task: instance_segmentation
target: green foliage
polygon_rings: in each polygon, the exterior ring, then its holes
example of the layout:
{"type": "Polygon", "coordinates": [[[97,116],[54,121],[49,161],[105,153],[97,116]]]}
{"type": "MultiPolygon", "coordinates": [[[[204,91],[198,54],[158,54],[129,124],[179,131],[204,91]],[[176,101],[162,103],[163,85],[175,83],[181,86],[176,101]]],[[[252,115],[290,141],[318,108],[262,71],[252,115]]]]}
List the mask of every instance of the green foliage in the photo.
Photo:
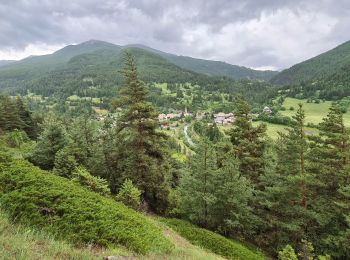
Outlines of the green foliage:
{"type": "Polygon", "coordinates": [[[262,254],[251,249],[245,246],[238,242],[229,239],[208,230],[197,227],[185,221],[177,219],[163,219],[162,221],[188,240],[195,245],[197,245],[229,259],[255,260],[266,259],[262,254]]]}
{"type": "Polygon", "coordinates": [[[140,199],[141,195],[141,191],[136,187],[133,184],[131,180],[127,179],[126,179],[122,185],[116,197],[116,199],[120,202],[121,202],[127,206],[132,208],[136,210],[138,210],[140,207],[141,200],[140,199]]]}
{"type": "Polygon", "coordinates": [[[282,250],[278,252],[278,259],[281,260],[298,260],[298,258],[292,246],[288,245],[286,245],[282,250]]]}
{"type": "Polygon", "coordinates": [[[78,183],[83,186],[86,187],[92,191],[98,193],[102,195],[106,195],[110,194],[110,192],[107,181],[99,177],[94,176],[89,173],[84,167],[78,166],[80,167],[75,168],[73,172],[72,173],[72,181],[78,183]]]}
{"type": "Polygon", "coordinates": [[[275,76],[271,81],[276,84],[288,84],[290,85],[303,82],[308,81],[320,79],[331,75],[335,73],[339,70],[344,66],[350,64],[350,42],[346,42],[333,49],[315,57],[303,62],[293,66],[290,68],[283,71],[275,76]]]}
{"type": "Polygon", "coordinates": [[[44,124],[44,131],[40,135],[37,142],[36,146],[32,152],[28,157],[29,161],[45,170],[49,170],[53,169],[55,160],[56,153],[60,150],[66,145],[68,141],[65,130],[60,122],[56,121],[56,118],[48,118],[44,124]]]}
{"type": "Polygon", "coordinates": [[[29,139],[26,133],[17,129],[15,129],[7,134],[6,137],[6,141],[8,146],[14,148],[20,148],[22,144],[23,144],[29,141],[29,139]]]}
{"type": "Polygon", "coordinates": [[[2,208],[6,210],[12,219],[43,230],[65,239],[78,243],[92,243],[104,246],[122,245],[133,251],[140,253],[155,252],[165,252],[170,250],[174,247],[151,222],[141,215],[119,203],[90,191],[64,178],[47,173],[22,161],[16,161],[11,165],[0,165],[0,201],[2,208]]]}
{"type": "Polygon", "coordinates": [[[234,155],[239,161],[240,165],[239,167],[241,174],[258,186],[258,182],[259,176],[263,173],[264,165],[263,155],[266,143],[266,125],[260,125],[255,128],[252,124],[252,120],[251,109],[249,105],[242,97],[238,97],[236,101],[235,120],[229,132],[230,138],[233,148],[234,155]]]}
{"type": "Polygon", "coordinates": [[[103,256],[125,254],[129,252],[125,252],[121,249],[105,250],[97,252],[87,247],[83,247],[77,248],[65,241],[61,241],[48,234],[38,230],[32,229],[23,225],[16,225],[11,222],[6,214],[0,211],[0,255],[2,259],[20,259],[33,260],[44,259],[51,260],[55,259],[88,260],[99,260],[103,256]]]}
{"type": "Polygon", "coordinates": [[[20,130],[25,132],[30,138],[35,138],[38,130],[37,125],[31,114],[28,109],[24,104],[21,98],[18,97],[16,100],[12,99],[9,97],[0,95],[0,133],[6,131],[20,130]]]}
{"type": "Polygon", "coordinates": [[[54,173],[60,176],[67,178],[72,178],[73,171],[75,170],[78,165],[76,161],[74,156],[69,149],[65,147],[57,152],[55,155],[54,166],[54,170],[53,168],[54,173]]]}
{"type": "Polygon", "coordinates": [[[117,132],[117,137],[120,141],[118,148],[118,156],[124,159],[119,166],[121,170],[118,174],[122,180],[129,179],[142,191],[142,197],[150,206],[153,211],[164,212],[166,208],[169,189],[169,184],[167,180],[168,170],[166,159],[165,141],[167,137],[166,135],[157,131],[158,123],[157,114],[153,106],[146,101],[147,89],[143,82],[139,80],[135,61],[133,57],[130,53],[126,53],[125,58],[125,67],[122,72],[125,78],[125,85],[120,91],[118,100],[116,100],[115,105],[122,110],[118,119],[117,132]]]}
{"type": "Polygon", "coordinates": [[[217,173],[218,167],[217,169],[215,149],[212,144],[206,140],[196,146],[196,153],[194,157],[189,170],[183,173],[183,175],[180,181],[179,191],[181,198],[180,208],[184,215],[193,222],[201,225],[207,227],[213,226],[215,213],[213,211],[214,204],[217,202],[215,196],[217,173]]]}

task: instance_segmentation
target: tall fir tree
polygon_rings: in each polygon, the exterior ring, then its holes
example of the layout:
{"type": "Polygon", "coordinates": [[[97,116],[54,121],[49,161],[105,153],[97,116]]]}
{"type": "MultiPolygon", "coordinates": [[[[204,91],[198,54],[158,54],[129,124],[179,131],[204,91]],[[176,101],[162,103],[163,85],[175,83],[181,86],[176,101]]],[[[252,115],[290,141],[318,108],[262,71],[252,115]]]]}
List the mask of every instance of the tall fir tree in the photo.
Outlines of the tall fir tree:
{"type": "Polygon", "coordinates": [[[350,147],[348,131],[344,124],[343,116],[340,107],[333,103],[327,115],[319,125],[320,132],[319,136],[314,136],[310,138],[311,149],[309,155],[310,164],[308,170],[315,174],[320,183],[316,188],[317,198],[314,208],[318,215],[319,226],[313,228],[315,235],[314,241],[312,241],[317,248],[323,248],[325,252],[335,254],[337,249],[332,252],[327,250],[334,250],[334,244],[332,241],[338,232],[346,227],[343,211],[336,205],[344,199],[338,191],[349,184],[350,179],[349,168],[349,155],[350,147]]]}
{"type": "Polygon", "coordinates": [[[120,147],[119,151],[123,154],[124,159],[119,168],[121,169],[120,176],[122,180],[129,179],[143,192],[142,197],[150,205],[153,210],[162,212],[166,208],[169,189],[168,184],[168,170],[167,157],[165,149],[165,143],[166,135],[157,131],[158,123],[158,115],[152,105],[147,102],[147,89],[144,83],[138,78],[136,64],[134,59],[130,53],[125,53],[125,66],[122,72],[125,80],[125,84],[121,89],[119,93],[121,97],[114,103],[122,110],[117,120],[117,135],[120,142],[120,147]]]}
{"type": "Polygon", "coordinates": [[[216,194],[215,193],[217,188],[217,178],[218,170],[216,154],[213,144],[206,139],[204,139],[196,145],[195,152],[196,152],[190,163],[190,168],[184,172],[180,182],[179,193],[180,191],[181,200],[180,207],[183,214],[193,222],[202,226],[209,228],[215,228],[216,219],[215,218],[214,206],[217,202],[216,194]]]}
{"type": "Polygon", "coordinates": [[[310,200],[313,194],[312,190],[315,180],[311,174],[306,169],[306,155],[308,151],[308,142],[305,133],[305,114],[301,104],[292,119],[291,127],[286,129],[286,133],[279,133],[279,138],[276,144],[276,168],[266,172],[263,178],[265,188],[262,194],[264,198],[262,202],[266,209],[264,217],[265,221],[265,231],[261,233],[264,238],[268,234],[268,239],[265,239],[265,243],[275,244],[278,248],[288,244],[299,245],[304,238],[308,235],[307,230],[308,224],[313,221],[313,215],[309,205],[312,204],[310,200]]]}
{"type": "Polygon", "coordinates": [[[241,97],[237,97],[236,99],[235,120],[229,133],[233,148],[234,156],[238,159],[240,164],[239,169],[242,175],[252,181],[258,187],[259,177],[264,171],[264,153],[266,142],[266,125],[253,126],[252,121],[251,109],[248,103],[241,97]]]}
{"type": "Polygon", "coordinates": [[[43,127],[43,131],[38,138],[38,142],[31,153],[28,157],[29,161],[43,169],[48,170],[53,169],[56,155],[58,151],[62,149],[68,142],[68,138],[67,137],[66,132],[61,123],[56,118],[48,117],[44,123],[43,127]]]}
{"type": "Polygon", "coordinates": [[[255,226],[258,220],[254,212],[253,206],[252,206],[254,190],[253,186],[248,179],[240,175],[239,166],[239,162],[229,153],[227,153],[221,167],[219,168],[215,177],[215,188],[213,193],[216,199],[216,202],[213,206],[212,213],[214,211],[215,227],[219,232],[229,236],[237,237],[238,236],[244,237],[245,236],[249,237],[254,231],[255,226]]]}

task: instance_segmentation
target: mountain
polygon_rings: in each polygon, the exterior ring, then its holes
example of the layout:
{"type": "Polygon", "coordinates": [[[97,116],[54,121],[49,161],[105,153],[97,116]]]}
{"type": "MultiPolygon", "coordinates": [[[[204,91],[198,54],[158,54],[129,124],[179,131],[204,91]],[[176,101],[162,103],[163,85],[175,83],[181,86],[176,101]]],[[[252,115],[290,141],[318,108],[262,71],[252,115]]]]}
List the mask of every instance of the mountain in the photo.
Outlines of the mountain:
{"type": "Polygon", "coordinates": [[[29,90],[46,95],[50,95],[59,92],[72,92],[86,88],[110,89],[121,83],[121,76],[119,72],[123,65],[123,61],[124,51],[128,51],[134,55],[138,66],[138,71],[141,79],[147,82],[156,82],[183,83],[190,82],[194,83],[207,81],[208,76],[184,69],[170,62],[158,54],[141,49],[132,47],[124,47],[100,41],[93,40],[76,45],[70,45],[63,48],[52,54],[40,56],[32,56],[0,68],[0,88],[12,93],[24,93],[29,90]]]}
{"type": "Polygon", "coordinates": [[[229,64],[225,62],[220,61],[216,61],[201,59],[194,58],[186,56],[180,56],[168,53],[153,49],[149,47],[142,45],[137,44],[128,46],[134,47],[141,48],[155,53],[161,56],[180,67],[199,73],[204,74],[210,76],[223,76],[228,77],[234,79],[243,79],[264,80],[268,80],[279,73],[276,71],[264,71],[254,70],[246,67],[229,64]]]}
{"type": "MultiPolygon", "coordinates": [[[[77,45],[69,45],[57,51],[52,54],[40,56],[32,56],[19,61],[13,62],[6,66],[0,67],[0,89],[13,93],[24,93],[28,90],[45,95],[50,95],[60,91],[64,93],[70,93],[92,88],[108,90],[121,83],[121,76],[118,72],[123,66],[123,59],[124,51],[129,51],[134,55],[138,66],[138,71],[141,79],[147,83],[156,82],[179,83],[189,83],[202,85],[206,84],[217,85],[221,78],[230,74],[229,70],[223,68],[239,67],[220,62],[200,60],[188,57],[178,56],[161,52],[144,46],[136,45],[121,46],[101,41],[91,40],[77,45]],[[215,68],[214,64],[218,64],[218,68],[215,68]]],[[[246,71],[245,78],[249,78],[247,71],[256,73],[263,73],[244,68],[246,71]]]]}
{"type": "MultiPolygon", "coordinates": [[[[281,85],[288,85],[297,84],[303,82],[307,82],[327,79],[327,81],[332,81],[333,75],[336,77],[339,77],[335,75],[338,74],[346,67],[350,65],[350,40],[329,51],[310,59],[295,65],[290,68],[283,71],[271,79],[271,83],[281,85]]],[[[344,83],[344,81],[336,81],[344,83]]]]}
{"type": "Polygon", "coordinates": [[[15,60],[0,60],[0,67],[3,66],[10,64],[13,62],[15,62],[15,60]]]}

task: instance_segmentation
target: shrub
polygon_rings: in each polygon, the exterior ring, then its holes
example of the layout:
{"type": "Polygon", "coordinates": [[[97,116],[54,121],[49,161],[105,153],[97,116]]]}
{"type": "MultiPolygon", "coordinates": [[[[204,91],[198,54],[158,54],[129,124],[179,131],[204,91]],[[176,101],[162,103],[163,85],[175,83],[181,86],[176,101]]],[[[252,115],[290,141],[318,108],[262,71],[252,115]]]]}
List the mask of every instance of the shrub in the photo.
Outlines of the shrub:
{"type": "Polygon", "coordinates": [[[72,175],[72,181],[80,184],[81,185],[86,187],[92,191],[95,192],[105,195],[109,194],[110,192],[108,185],[108,182],[104,179],[92,175],[83,167],[81,166],[76,168],[72,175]]]}
{"type": "Polygon", "coordinates": [[[185,221],[177,219],[163,219],[162,221],[177,232],[182,236],[189,240],[193,244],[202,247],[214,253],[225,257],[231,259],[238,259],[253,260],[266,259],[260,252],[256,252],[237,242],[224,237],[214,232],[201,228],[200,228],[185,221]]]}
{"type": "Polygon", "coordinates": [[[126,179],[122,185],[116,197],[117,200],[121,202],[127,206],[132,208],[136,210],[140,208],[140,202],[141,192],[138,188],[134,186],[131,180],[127,179],[126,179]]]}
{"type": "Polygon", "coordinates": [[[278,254],[278,259],[281,260],[298,260],[298,258],[292,246],[288,245],[284,247],[283,250],[279,251],[278,254]]]}
{"type": "Polygon", "coordinates": [[[45,232],[50,232],[58,237],[77,243],[92,243],[103,246],[122,245],[137,253],[158,252],[167,252],[174,247],[163,235],[160,229],[142,215],[113,200],[90,191],[81,186],[62,177],[50,174],[24,161],[13,161],[11,165],[0,164],[0,205],[5,209],[12,219],[33,227],[40,228],[45,232]]]}
{"type": "Polygon", "coordinates": [[[7,134],[6,139],[7,145],[10,147],[16,148],[17,147],[21,147],[22,144],[29,141],[29,139],[27,135],[24,131],[21,131],[16,129],[11,132],[7,134]]]}

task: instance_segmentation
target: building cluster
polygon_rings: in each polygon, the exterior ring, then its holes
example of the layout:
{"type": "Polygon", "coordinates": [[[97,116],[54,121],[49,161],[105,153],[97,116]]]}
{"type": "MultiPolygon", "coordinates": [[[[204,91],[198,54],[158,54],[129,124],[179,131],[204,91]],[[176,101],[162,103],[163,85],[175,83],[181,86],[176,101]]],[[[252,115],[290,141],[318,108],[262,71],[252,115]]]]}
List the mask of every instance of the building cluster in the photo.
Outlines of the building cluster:
{"type": "Polygon", "coordinates": [[[227,114],[222,112],[219,113],[215,114],[214,115],[214,122],[218,125],[225,125],[233,123],[235,119],[234,114],[232,112],[227,114]]]}
{"type": "Polygon", "coordinates": [[[163,114],[159,114],[158,116],[158,120],[161,121],[171,120],[183,118],[189,116],[193,116],[193,114],[186,111],[184,112],[175,113],[163,114]]]}

